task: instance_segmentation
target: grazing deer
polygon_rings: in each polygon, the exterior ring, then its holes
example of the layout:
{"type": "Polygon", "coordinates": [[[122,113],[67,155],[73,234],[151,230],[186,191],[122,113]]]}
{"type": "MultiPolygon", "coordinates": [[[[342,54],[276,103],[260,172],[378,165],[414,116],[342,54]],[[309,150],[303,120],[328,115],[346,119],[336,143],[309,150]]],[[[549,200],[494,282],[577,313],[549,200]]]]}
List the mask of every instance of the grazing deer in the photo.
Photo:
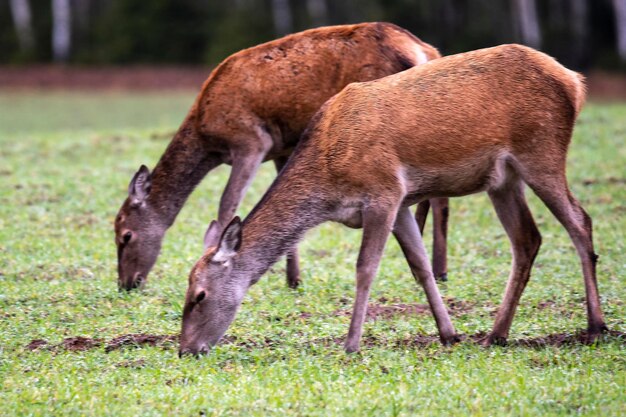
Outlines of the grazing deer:
{"type": "MultiPolygon", "coordinates": [[[[158,256],[164,234],[172,224],[191,192],[209,171],[223,163],[232,165],[232,171],[220,202],[218,218],[204,240],[207,244],[216,246],[223,228],[232,218],[261,163],[273,159],[278,171],[283,167],[310,119],[323,103],[351,82],[372,80],[392,74],[439,57],[437,50],[403,29],[389,23],[365,23],[315,29],[292,35],[239,52],[229,57],[216,68],[205,82],[193,106],[152,173],[143,165],[133,177],[128,188],[128,196],[115,219],[115,239],[118,255],[118,283],[121,288],[130,290],[144,283],[158,256]]],[[[436,231],[434,259],[437,275],[446,279],[446,255],[445,231],[436,231]]],[[[296,287],[299,282],[298,256],[295,247],[287,255],[287,279],[289,286],[296,287]]],[[[434,210],[434,230],[446,224],[447,211],[434,210]]]]}
{"type": "Polygon", "coordinates": [[[593,339],[606,329],[597,290],[591,220],[569,190],[565,175],[566,155],[576,118],[586,96],[582,78],[543,53],[518,45],[505,45],[442,58],[376,81],[351,84],[327,102],[313,118],[297,149],[274,183],[242,224],[236,217],[224,231],[219,244],[208,249],[191,270],[183,315],[180,353],[203,354],[220,339],[230,325],[247,290],[283,254],[296,243],[306,230],[326,221],[337,221],[353,227],[363,227],[362,243],[356,267],[356,297],[345,348],[349,353],[358,350],[370,289],[390,231],[395,235],[415,276],[423,286],[444,343],[455,342],[455,332],[437,288],[410,205],[435,197],[456,197],[486,190],[511,241],[513,258],[511,275],[492,331],[483,343],[505,343],[517,306],[542,239],[524,198],[524,182],[535,192],[567,230],[580,256],[587,294],[588,334],[593,339]]]}

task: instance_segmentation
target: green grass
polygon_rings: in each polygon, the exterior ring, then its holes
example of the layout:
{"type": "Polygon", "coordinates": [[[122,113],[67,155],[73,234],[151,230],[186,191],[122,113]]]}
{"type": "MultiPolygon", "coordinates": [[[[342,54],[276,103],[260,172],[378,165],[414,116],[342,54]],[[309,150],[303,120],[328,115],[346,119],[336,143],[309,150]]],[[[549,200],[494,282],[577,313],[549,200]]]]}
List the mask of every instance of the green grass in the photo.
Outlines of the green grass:
{"type": "MultiPolygon", "coordinates": [[[[349,317],[336,311],[349,310],[354,291],[354,267],[361,233],[329,223],[310,232],[301,246],[304,286],[295,292],[284,286],[284,265],[280,261],[248,294],[229,332],[239,342],[218,346],[207,358],[178,360],[176,345],[118,349],[106,354],[103,346],[81,352],[25,348],[32,339],[44,339],[53,345],[75,335],[108,340],[126,333],[177,334],[188,271],[201,252],[203,230],[213,216],[229,170],[219,167],[195,192],[167,236],[160,259],[143,293],[121,294],[117,291],[112,221],[125,195],[128,180],[142,162],[153,167],[193,99],[193,94],[11,94],[0,95],[0,415],[189,415],[402,415],[561,415],[616,416],[626,414],[626,346],[623,339],[609,336],[593,347],[579,344],[533,348],[516,345],[486,349],[467,342],[449,348],[438,345],[413,346],[402,343],[416,335],[436,334],[431,315],[395,316],[365,323],[365,338],[371,342],[358,355],[346,355],[333,340],[346,335],[349,317]]],[[[581,116],[570,151],[568,176],[573,190],[594,220],[596,250],[601,255],[598,273],[603,306],[609,328],[626,332],[626,106],[588,104],[581,116]]],[[[502,295],[510,266],[509,243],[485,195],[479,195],[451,201],[449,261],[450,282],[440,286],[445,297],[467,303],[467,308],[452,315],[458,331],[468,334],[489,330],[502,295]]],[[[556,333],[572,333],[585,327],[584,287],[578,259],[564,230],[532,194],[528,196],[544,242],[512,329],[511,339],[536,338],[556,333]]],[[[425,303],[394,240],[389,242],[372,294],[373,303],[425,303]]],[[[242,214],[249,210],[275,176],[271,164],[265,164],[246,198],[242,214]]]]}

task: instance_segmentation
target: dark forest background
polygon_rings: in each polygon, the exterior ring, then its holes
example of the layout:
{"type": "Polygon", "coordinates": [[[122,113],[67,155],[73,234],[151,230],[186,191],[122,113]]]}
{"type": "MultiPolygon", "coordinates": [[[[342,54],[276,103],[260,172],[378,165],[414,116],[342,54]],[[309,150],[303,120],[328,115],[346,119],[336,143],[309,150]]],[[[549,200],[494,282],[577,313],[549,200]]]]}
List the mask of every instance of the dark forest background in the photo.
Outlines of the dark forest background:
{"type": "Polygon", "coordinates": [[[233,52],[286,34],[321,25],[368,21],[390,21],[408,29],[421,38],[448,54],[509,42],[519,42],[546,51],[570,67],[581,70],[593,68],[626,71],[626,0],[252,0],[0,0],[0,64],[60,63],[102,65],[147,64],[215,64],[233,52]]]}

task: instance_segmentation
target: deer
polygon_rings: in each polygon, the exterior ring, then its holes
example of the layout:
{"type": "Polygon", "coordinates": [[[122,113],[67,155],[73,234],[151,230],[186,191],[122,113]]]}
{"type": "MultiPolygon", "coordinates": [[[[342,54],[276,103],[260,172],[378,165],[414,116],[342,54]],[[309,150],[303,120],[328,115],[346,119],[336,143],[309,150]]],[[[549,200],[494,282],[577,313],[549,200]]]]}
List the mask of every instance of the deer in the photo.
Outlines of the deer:
{"type": "MultiPolygon", "coordinates": [[[[186,117],[152,172],[143,164],[133,176],[128,187],[128,195],[115,218],[114,226],[118,263],[118,285],[121,290],[143,287],[159,255],[163,238],[194,189],[210,171],[222,164],[232,165],[231,173],[219,203],[219,214],[203,240],[210,246],[217,244],[223,229],[232,218],[262,162],[272,160],[278,172],[282,169],[310,119],[323,103],[351,82],[374,80],[441,57],[436,49],[402,28],[389,23],[363,23],[313,29],[291,35],[235,53],[214,69],[202,87],[186,117]]],[[[440,229],[447,226],[447,202],[433,200],[434,258],[437,276],[444,281],[447,275],[446,252],[446,231],[440,229]]],[[[297,248],[293,248],[287,254],[286,276],[289,287],[296,288],[301,280],[297,248]]],[[[418,215],[422,226],[429,206],[424,206],[418,215]]]]}
{"type": "Polygon", "coordinates": [[[486,191],[511,243],[512,265],[506,289],[491,332],[481,341],[484,346],[506,343],[514,315],[541,244],[541,237],[525,199],[525,185],[532,189],[568,232],[580,259],[585,284],[588,322],[587,335],[592,341],[607,329],[601,309],[596,277],[596,255],[592,246],[592,220],[569,190],[566,175],[566,157],[574,126],[586,96],[583,76],[565,68],[548,55],[524,46],[510,44],[444,57],[375,81],[352,83],[324,104],[312,120],[284,169],[243,222],[237,216],[225,228],[217,245],[208,248],[191,270],[184,305],[179,355],[201,355],[211,350],[232,323],[248,289],[257,282],[273,263],[299,240],[306,231],[328,220],[363,229],[361,245],[356,266],[356,292],[349,329],[344,347],[346,352],[358,352],[370,289],[390,233],[396,237],[412,273],[424,290],[444,345],[459,340],[440,295],[415,219],[409,210],[412,205],[432,198],[457,197],[486,191]]]}

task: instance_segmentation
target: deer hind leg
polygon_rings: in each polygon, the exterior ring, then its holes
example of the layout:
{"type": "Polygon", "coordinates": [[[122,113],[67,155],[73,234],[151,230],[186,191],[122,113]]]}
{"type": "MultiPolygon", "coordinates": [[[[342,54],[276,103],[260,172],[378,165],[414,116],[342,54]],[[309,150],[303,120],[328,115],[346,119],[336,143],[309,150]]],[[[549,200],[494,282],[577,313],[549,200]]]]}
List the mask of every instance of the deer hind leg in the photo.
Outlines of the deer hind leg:
{"type": "Polygon", "coordinates": [[[594,251],[592,235],[592,220],[569,190],[564,172],[553,175],[545,175],[535,181],[526,181],[536,194],[546,205],[567,231],[577,251],[581,264],[585,283],[588,325],[588,338],[590,342],[594,341],[601,333],[607,330],[601,307],[597,283],[596,268],[597,256],[594,251]]]}
{"type": "Polygon", "coordinates": [[[497,314],[493,330],[483,342],[484,345],[499,344],[505,344],[521,296],[529,279],[532,266],[541,244],[541,236],[536,226],[525,199],[523,182],[515,177],[498,189],[489,191],[489,195],[498,216],[510,240],[513,259],[509,278],[502,303],[497,314]]]}
{"type": "Polygon", "coordinates": [[[424,200],[418,204],[418,206],[416,210],[415,217],[419,230],[420,234],[423,235],[425,224],[429,210],[431,205],[429,200],[424,200]]]}
{"type": "Polygon", "coordinates": [[[371,207],[363,209],[362,218],[363,233],[361,246],[357,263],[356,282],[356,294],[351,321],[345,347],[347,353],[355,352],[359,350],[362,329],[366,316],[370,288],[378,269],[385,245],[394,223],[398,207],[371,207]]]}
{"type": "Polygon", "coordinates": [[[432,259],[433,271],[436,279],[443,282],[447,281],[447,235],[449,208],[449,198],[436,198],[423,201],[418,204],[415,215],[420,234],[423,235],[426,220],[431,204],[433,209],[433,255],[432,259]]]}
{"type": "Polygon", "coordinates": [[[409,208],[400,208],[397,217],[393,232],[402,250],[414,276],[424,289],[438,328],[441,340],[443,344],[451,344],[459,341],[445,305],[443,302],[430,266],[419,230],[416,221],[411,214],[409,208]]]}
{"type": "MultiPolygon", "coordinates": [[[[286,259],[286,273],[287,275],[286,279],[288,287],[292,288],[294,289],[298,287],[301,282],[300,274],[298,249],[296,244],[292,249],[287,252],[286,259]]],[[[280,157],[274,160],[274,162],[278,175],[286,163],[288,159],[287,157],[280,157]]]]}
{"type": "Polygon", "coordinates": [[[443,282],[447,281],[447,236],[449,209],[449,198],[434,198],[431,202],[433,213],[433,253],[432,258],[433,272],[436,279],[443,282]]]}

